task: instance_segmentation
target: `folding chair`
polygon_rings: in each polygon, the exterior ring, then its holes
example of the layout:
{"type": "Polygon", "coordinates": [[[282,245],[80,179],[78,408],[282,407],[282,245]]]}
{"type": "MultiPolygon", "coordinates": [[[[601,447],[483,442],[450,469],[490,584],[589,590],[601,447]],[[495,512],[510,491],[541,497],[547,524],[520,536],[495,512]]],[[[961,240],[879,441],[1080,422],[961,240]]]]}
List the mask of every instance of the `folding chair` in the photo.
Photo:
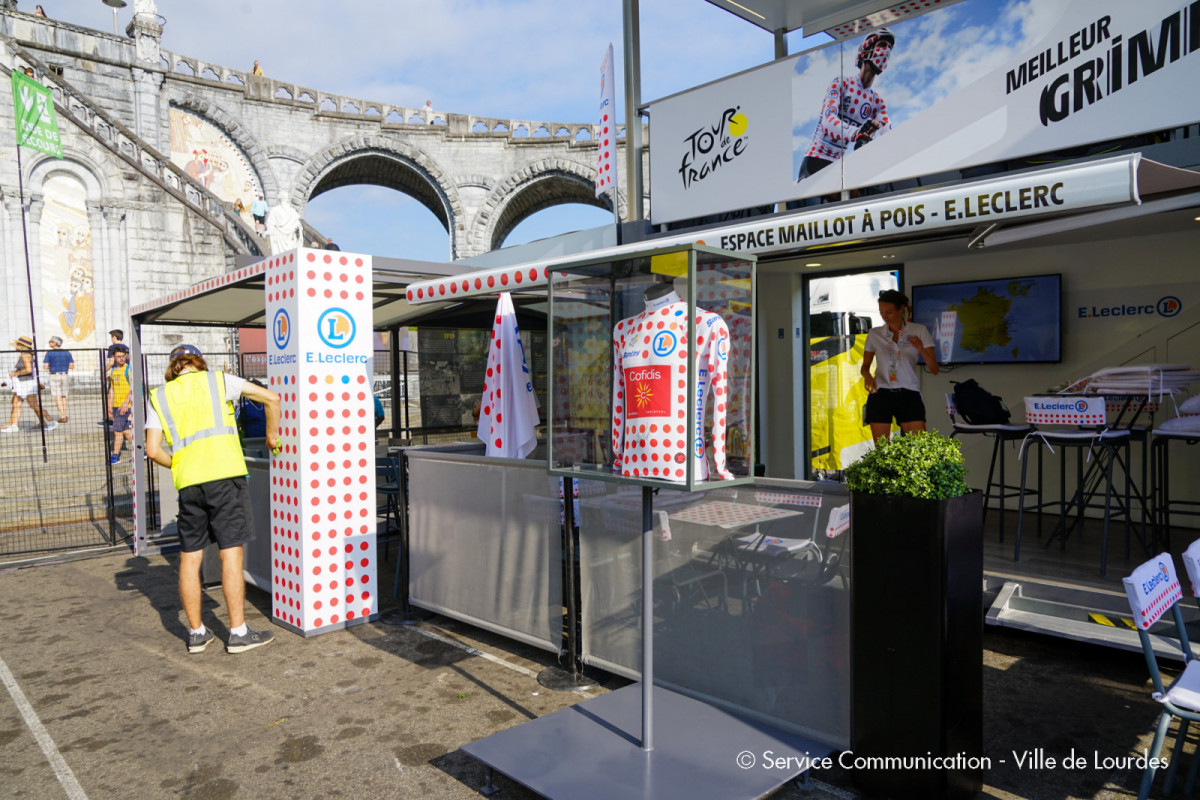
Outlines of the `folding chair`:
{"type": "MultiPolygon", "coordinates": [[[[952,393],[945,393],[946,411],[954,428],[950,438],[954,438],[961,434],[971,434],[994,437],[994,441],[986,485],[983,507],[983,518],[985,523],[990,501],[995,496],[999,501],[999,542],[1004,542],[1005,522],[1005,503],[1008,498],[1020,496],[1020,486],[1006,484],[1005,463],[1001,447],[1004,442],[1022,441],[1033,429],[1029,424],[973,424],[959,421],[957,417],[959,413],[952,393]],[[999,464],[999,481],[994,480],[997,464],[999,464]]],[[[1038,492],[1026,492],[1031,495],[1038,492]]]]}
{"type": "MultiPolygon", "coordinates": [[[[1179,603],[1184,597],[1170,553],[1162,553],[1138,567],[1123,581],[1154,688],[1152,696],[1162,707],[1139,792],[1139,800],[1147,799],[1157,771],[1158,761],[1172,717],[1180,719],[1175,745],[1163,788],[1164,793],[1170,794],[1190,722],[1200,720],[1200,664],[1193,656],[1179,603]],[[1172,614],[1179,646],[1185,661],[1185,669],[1169,686],[1165,686],[1154,651],[1150,630],[1168,611],[1172,614]]],[[[1190,796],[1196,778],[1200,760],[1194,758],[1187,776],[1185,791],[1190,796]]],[[[1156,636],[1159,641],[1172,641],[1170,636],[1156,636]]],[[[1197,586],[1193,582],[1193,594],[1197,586]]]]}

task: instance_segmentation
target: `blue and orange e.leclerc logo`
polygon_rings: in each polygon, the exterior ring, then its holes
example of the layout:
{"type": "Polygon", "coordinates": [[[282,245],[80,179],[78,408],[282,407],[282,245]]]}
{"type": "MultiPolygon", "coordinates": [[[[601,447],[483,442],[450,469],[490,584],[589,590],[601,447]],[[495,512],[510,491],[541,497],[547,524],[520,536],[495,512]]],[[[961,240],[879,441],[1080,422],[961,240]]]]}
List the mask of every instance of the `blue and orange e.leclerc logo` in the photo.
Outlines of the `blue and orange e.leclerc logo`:
{"type": "Polygon", "coordinates": [[[290,341],[290,318],[286,310],[281,308],[277,310],[273,318],[272,325],[272,338],[276,348],[282,350],[286,349],[290,341]]]}
{"type": "Polygon", "coordinates": [[[334,307],[328,309],[319,317],[317,326],[319,335],[322,341],[328,346],[335,349],[345,348],[353,341],[356,333],[356,326],[354,320],[344,309],[334,307]]]}

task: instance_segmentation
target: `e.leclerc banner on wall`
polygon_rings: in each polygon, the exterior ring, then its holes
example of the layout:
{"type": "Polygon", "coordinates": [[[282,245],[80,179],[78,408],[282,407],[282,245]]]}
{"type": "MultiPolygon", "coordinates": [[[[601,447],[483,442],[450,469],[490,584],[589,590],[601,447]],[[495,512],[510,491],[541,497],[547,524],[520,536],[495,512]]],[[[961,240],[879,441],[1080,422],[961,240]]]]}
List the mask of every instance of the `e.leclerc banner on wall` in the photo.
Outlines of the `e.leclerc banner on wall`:
{"type": "Polygon", "coordinates": [[[1200,117],[1195,91],[1200,82],[1200,1],[1163,0],[965,0],[857,37],[793,56],[651,104],[653,133],[651,156],[652,222],[660,223],[824,195],[1196,122],[1200,117]]]}

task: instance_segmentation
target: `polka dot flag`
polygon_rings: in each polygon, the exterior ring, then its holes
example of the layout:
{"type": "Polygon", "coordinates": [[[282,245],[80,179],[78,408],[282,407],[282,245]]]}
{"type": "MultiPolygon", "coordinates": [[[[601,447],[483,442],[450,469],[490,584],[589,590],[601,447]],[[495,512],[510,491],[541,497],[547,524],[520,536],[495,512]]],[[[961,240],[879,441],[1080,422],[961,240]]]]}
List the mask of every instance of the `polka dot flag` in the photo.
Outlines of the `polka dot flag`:
{"type": "Polygon", "coordinates": [[[605,192],[616,189],[616,172],[617,166],[614,75],[613,62],[613,48],[610,42],[601,69],[601,91],[599,111],[599,122],[597,135],[598,157],[595,185],[595,196],[599,197],[605,192]]]}

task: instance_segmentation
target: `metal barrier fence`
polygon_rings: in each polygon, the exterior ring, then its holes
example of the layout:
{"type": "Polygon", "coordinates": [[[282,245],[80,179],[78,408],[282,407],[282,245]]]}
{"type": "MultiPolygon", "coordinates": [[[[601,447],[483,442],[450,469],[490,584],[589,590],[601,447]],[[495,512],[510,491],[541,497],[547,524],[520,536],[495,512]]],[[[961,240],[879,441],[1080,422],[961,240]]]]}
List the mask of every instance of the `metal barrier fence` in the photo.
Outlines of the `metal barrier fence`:
{"type": "MultiPolygon", "coordinates": [[[[32,353],[43,390],[23,396],[34,382],[19,382],[9,376],[21,360],[20,351],[0,351],[0,396],[9,402],[0,407],[11,415],[0,420],[0,557],[111,546],[131,541],[133,534],[132,434],[123,438],[118,458],[112,463],[115,436],[109,419],[108,374],[112,362],[106,349],[58,350],[71,356],[69,372],[52,374],[53,362],[67,360],[52,349],[32,353]],[[39,411],[46,410],[45,450],[39,411]]],[[[422,438],[416,353],[401,352],[396,381],[390,351],[376,351],[373,388],[385,411],[378,430],[381,435],[422,438]]],[[[266,353],[205,353],[209,369],[233,372],[245,378],[266,381],[267,369],[266,353]]],[[[147,531],[152,538],[160,533],[157,470],[147,461],[147,531]]],[[[148,388],[162,384],[170,353],[143,353],[144,374],[148,388]]]]}
{"type": "Polygon", "coordinates": [[[27,354],[36,362],[42,390],[38,392],[34,381],[18,381],[9,376],[23,359],[20,351],[0,351],[3,409],[8,418],[0,418],[0,551],[0,556],[110,546],[132,537],[132,480],[128,445],[115,464],[110,463],[112,448],[111,426],[107,422],[108,399],[103,377],[107,368],[108,353],[96,349],[58,350],[70,354],[72,360],[66,373],[53,373],[46,364],[67,360],[53,349],[27,354]]]}

